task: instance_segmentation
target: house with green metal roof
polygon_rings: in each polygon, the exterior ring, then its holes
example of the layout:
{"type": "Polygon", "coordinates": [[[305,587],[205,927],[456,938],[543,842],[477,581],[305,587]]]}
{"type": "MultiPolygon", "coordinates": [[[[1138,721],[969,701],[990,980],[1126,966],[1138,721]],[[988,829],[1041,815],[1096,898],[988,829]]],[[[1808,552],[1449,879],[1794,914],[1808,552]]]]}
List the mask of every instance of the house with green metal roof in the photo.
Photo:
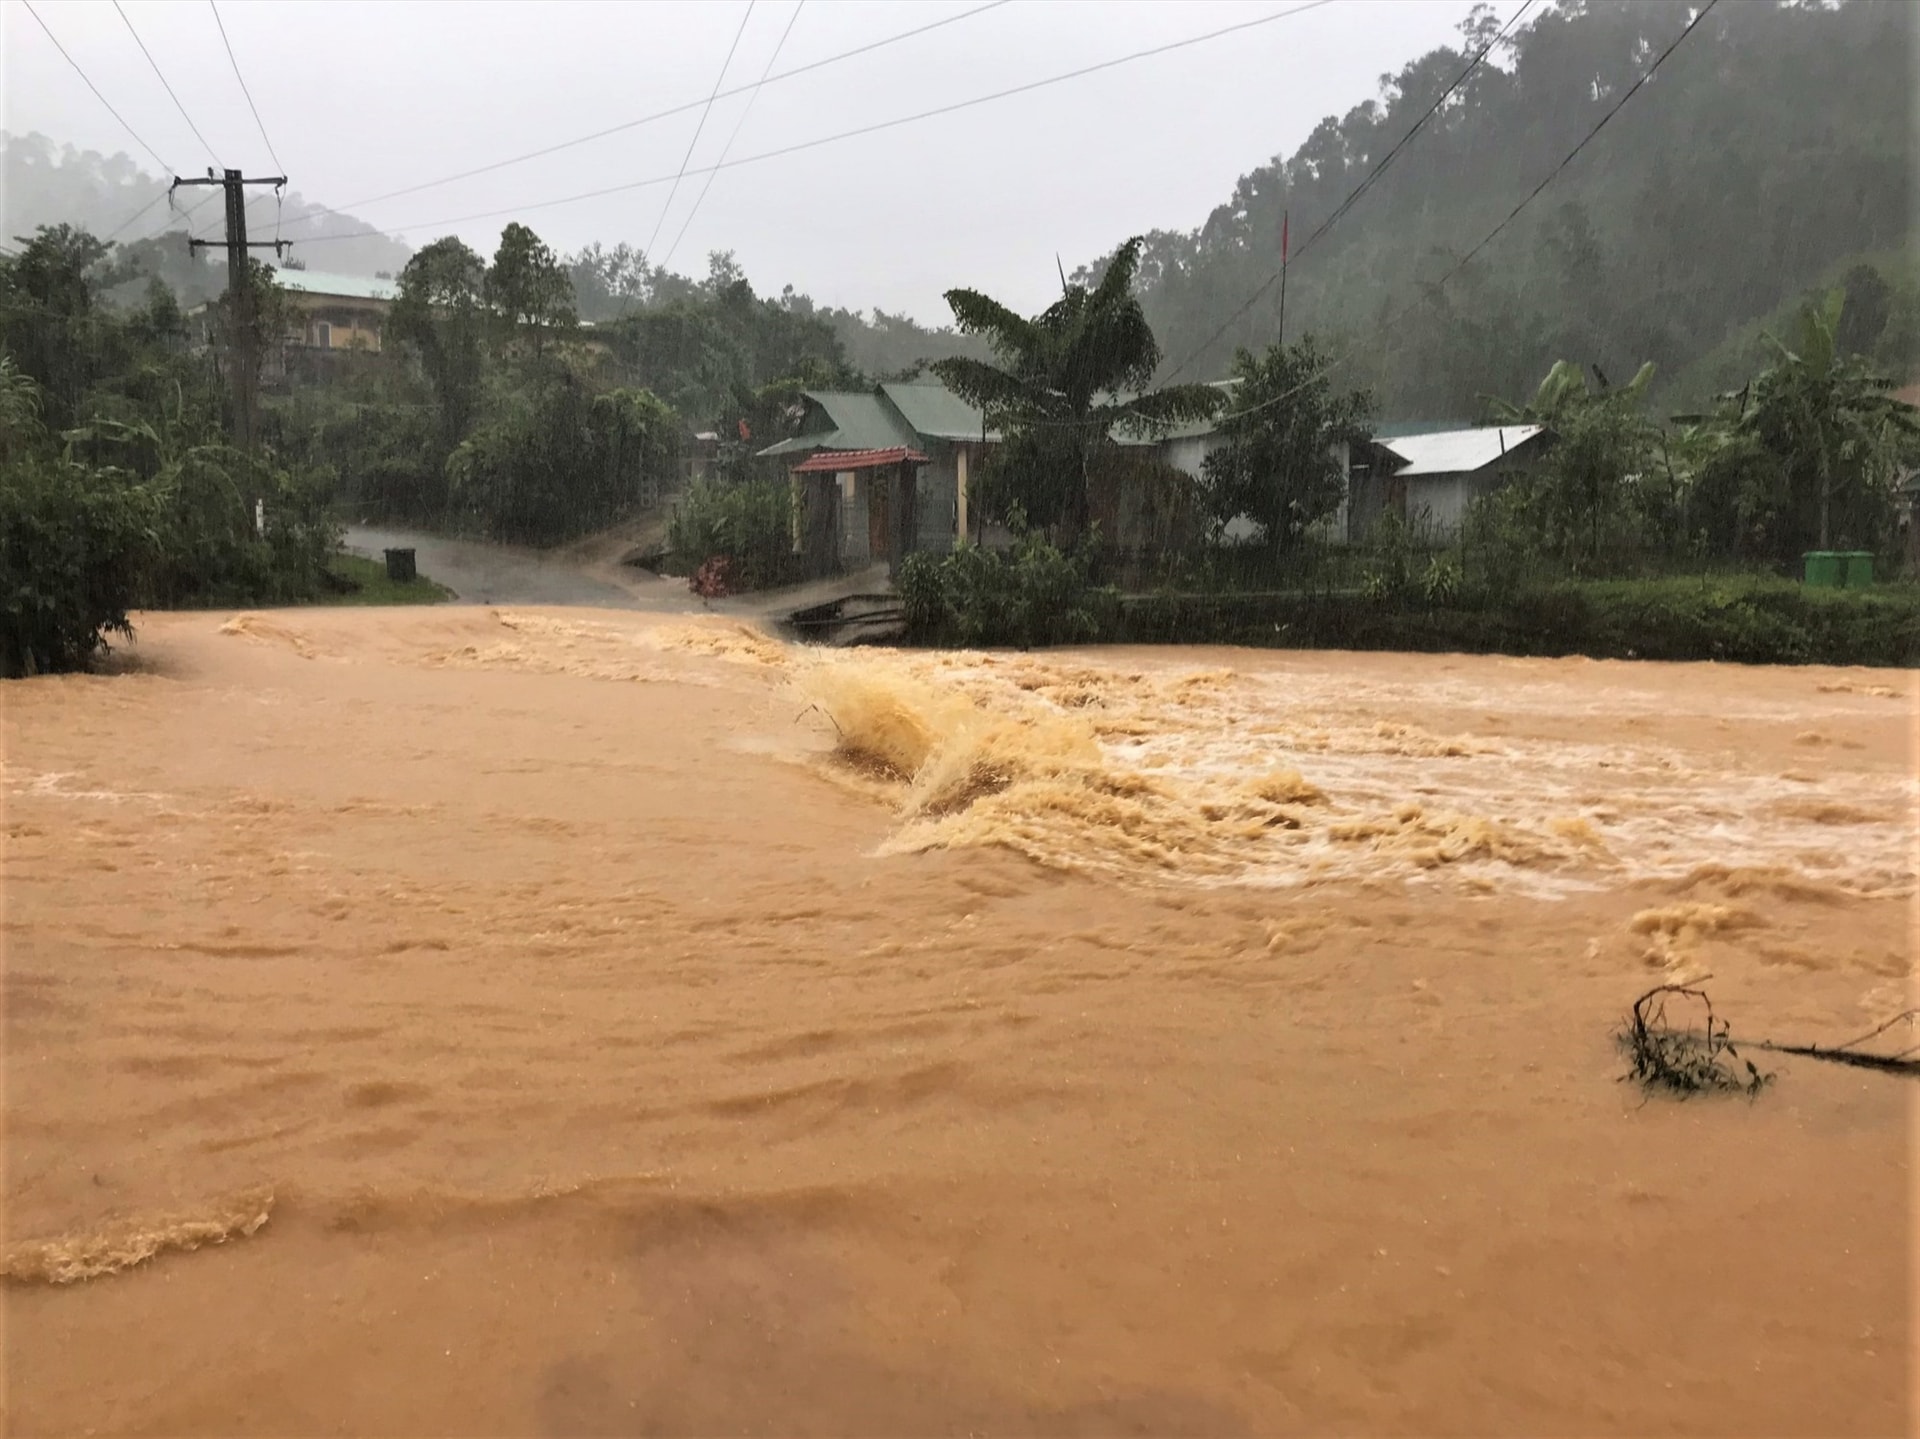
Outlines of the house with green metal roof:
{"type": "Polygon", "coordinates": [[[289,334],[288,341],[312,350],[358,350],[376,353],[381,347],[381,332],[387,312],[398,297],[398,284],[394,279],[285,268],[275,271],[275,279],[299,316],[297,336],[289,334]]]}
{"type": "MultiPolygon", "coordinates": [[[[807,391],[799,434],[759,451],[763,457],[789,460],[810,551],[822,550],[815,563],[849,568],[892,555],[899,541],[921,550],[944,551],[964,537],[992,544],[1008,539],[968,507],[969,485],[989,451],[1003,438],[978,408],[931,376],[909,381],[884,382],[870,391],[807,391]],[[893,500],[893,468],[906,450],[919,455],[911,491],[893,500]],[[901,530],[901,505],[911,511],[910,522],[901,530]],[[842,469],[834,469],[833,455],[846,456],[842,469]]],[[[1162,464],[1196,477],[1214,438],[1214,426],[1203,421],[1152,439],[1117,432],[1114,439],[1130,449],[1153,449],[1162,464]]],[[[1116,501],[1116,519],[1141,507],[1116,501]]]]}
{"type": "Polygon", "coordinates": [[[1000,436],[986,429],[980,412],[936,380],[884,383],[869,391],[803,391],[805,410],[797,435],[758,451],[762,457],[786,460],[795,489],[803,549],[813,568],[856,568],[882,559],[893,561],[908,550],[949,550],[968,529],[965,497],[970,467],[975,472],[987,446],[1000,436]]]}

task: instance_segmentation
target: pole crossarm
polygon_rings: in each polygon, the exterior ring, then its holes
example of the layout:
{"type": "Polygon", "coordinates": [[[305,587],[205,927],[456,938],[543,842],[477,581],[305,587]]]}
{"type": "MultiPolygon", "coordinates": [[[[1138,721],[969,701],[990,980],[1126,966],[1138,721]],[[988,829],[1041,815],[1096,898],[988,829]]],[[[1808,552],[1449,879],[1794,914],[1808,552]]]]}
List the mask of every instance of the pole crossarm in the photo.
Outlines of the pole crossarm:
{"type": "MultiPolygon", "coordinates": [[[[218,177],[190,178],[175,176],[172,182],[172,188],[199,186],[226,186],[230,181],[218,177]]],[[[278,188],[287,185],[287,176],[277,177],[237,177],[231,182],[243,185],[265,185],[278,188]]]]}

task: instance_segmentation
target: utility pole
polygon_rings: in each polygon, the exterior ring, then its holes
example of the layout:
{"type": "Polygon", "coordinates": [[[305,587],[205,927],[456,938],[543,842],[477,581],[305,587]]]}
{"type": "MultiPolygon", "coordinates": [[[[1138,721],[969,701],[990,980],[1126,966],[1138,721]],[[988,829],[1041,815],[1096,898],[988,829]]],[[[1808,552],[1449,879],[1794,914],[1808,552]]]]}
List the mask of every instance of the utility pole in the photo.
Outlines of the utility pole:
{"type": "Polygon", "coordinates": [[[255,344],[248,256],[249,248],[270,248],[281,254],[289,243],[277,240],[248,243],[246,228],[244,186],[253,185],[285,186],[286,176],[247,178],[237,169],[226,169],[223,176],[191,179],[175,177],[172,187],[218,185],[225,188],[226,234],[224,241],[188,239],[190,252],[222,246],[228,251],[230,320],[233,344],[230,360],[230,376],[234,397],[234,428],[236,448],[251,454],[254,438],[254,416],[259,360],[255,344]]]}
{"type": "Polygon", "coordinates": [[[1282,258],[1280,278],[1278,330],[1278,342],[1284,348],[1284,329],[1289,242],[1289,225],[1290,213],[1283,209],[1282,250],[1282,258]]]}

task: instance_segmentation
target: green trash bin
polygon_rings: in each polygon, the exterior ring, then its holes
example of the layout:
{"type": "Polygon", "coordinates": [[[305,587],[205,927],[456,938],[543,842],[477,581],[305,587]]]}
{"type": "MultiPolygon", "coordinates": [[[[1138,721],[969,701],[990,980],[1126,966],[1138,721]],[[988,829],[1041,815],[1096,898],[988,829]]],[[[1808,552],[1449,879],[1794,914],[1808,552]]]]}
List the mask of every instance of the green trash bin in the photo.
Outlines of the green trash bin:
{"type": "Polygon", "coordinates": [[[1823,551],[1811,551],[1804,554],[1804,583],[1809,587],[1832,588],[1840,587],[1842,580],[1841,556],[1837,552],[1823,551]]]}
{"type": "Polygon", "coordinates": [[[1847,552],[1838,557],[1843,561],[1844,577],[1844,587],[1851,589],[1868,588],[1874,583],[1873,563],[1875,558],[1871,552],[1847,552]]]}

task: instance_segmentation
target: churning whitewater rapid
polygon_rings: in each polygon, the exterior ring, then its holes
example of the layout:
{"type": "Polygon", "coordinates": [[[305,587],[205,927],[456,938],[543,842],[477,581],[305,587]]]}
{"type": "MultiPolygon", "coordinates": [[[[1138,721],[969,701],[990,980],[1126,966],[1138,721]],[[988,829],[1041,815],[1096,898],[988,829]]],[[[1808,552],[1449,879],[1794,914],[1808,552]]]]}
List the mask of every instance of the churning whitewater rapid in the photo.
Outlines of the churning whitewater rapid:
{"type": "Polygon", "coordinates": [[[563,1432],[1882,1432],[1906,1423],[1909,1328],[1907,1095],[1892,1079],[1795,1062],[1754,1102],[1641,1103],[1611,1040],[1632,997],[1660,979],[1705,977],[1736,1035],[1834,1043],[1907,1008],[1914,876],[1916,691],[1908,674],[1464,657],[1141,649],[1019,654],[797,650],[734,622],[595,611],[446,609],[150,615],[114,674],[21,681],[5,690],[7,1421],[18,1433],[563,1432]]]}

